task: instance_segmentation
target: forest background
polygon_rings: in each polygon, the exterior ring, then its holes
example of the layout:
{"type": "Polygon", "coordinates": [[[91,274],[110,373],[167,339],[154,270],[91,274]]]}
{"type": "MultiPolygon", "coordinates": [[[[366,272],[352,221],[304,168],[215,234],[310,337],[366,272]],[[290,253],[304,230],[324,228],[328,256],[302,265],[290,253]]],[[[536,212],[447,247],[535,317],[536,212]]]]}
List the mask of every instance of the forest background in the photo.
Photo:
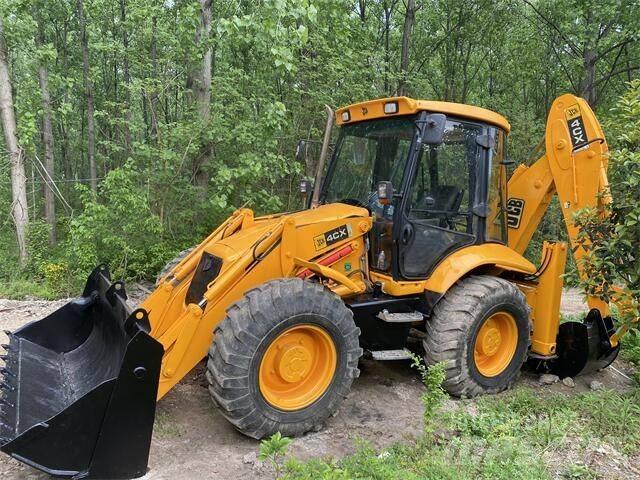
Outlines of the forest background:
{"type": "MultiPolygon", "coordinates": [[[[301,208],[298,181],[312,177],[320,148],[311,148],[303,161],[293,158],[298,139],[321,140],[325,121],[324,104],[335,107],[368,99],[403,94],[419,98],[468,103],[496,110],[510,120],[509,155],[516,163],[528,162],[542,152],[534,150],[543,136],[548,108],[555,97],[568,91],[586,98],[603,122],[613,148],[639,147],[640,137],[630,139],[619,120],[621,108],[629,126],[640,114],[640,94],[637,79],[640,68],[640,6],[635,0],[356,0],[109,0],[0,0],[0,109],[3,131],[0,147],[0,295],[6,297],[75,295],[88,272],[99,262],[109,262],[117,278],[150,280],[178,251],[197,243],[236,208],[246,204],[259,214],[301,208]]],[[[529,254],[536,263],[542,238],[565,239],[562,217],[555,205],[538,231],[529,254]]],[[[635,183],[617,183],[626,195],[635,183]]]]}

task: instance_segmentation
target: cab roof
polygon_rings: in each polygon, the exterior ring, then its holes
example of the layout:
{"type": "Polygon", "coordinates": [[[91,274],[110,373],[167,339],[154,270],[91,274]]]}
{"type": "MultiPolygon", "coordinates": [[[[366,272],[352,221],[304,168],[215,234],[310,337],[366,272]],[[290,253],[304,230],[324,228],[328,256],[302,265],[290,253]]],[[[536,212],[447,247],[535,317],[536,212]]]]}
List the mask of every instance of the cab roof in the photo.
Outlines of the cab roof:
{"type": "Polygon", "coordinates": [[[354,123],[366,120],[410,114],[414,114],[420,111],[427,111],[452,115],[458,117],[470,119],[488,123],[501,128],[508,133],[510,129],[510,124],[503,116],[490,110],[475,106],[449,102],[422,100],[418,100],[406,97],[389,97],[362,102],[339,108],[336,112],[336,124],[341,125],[354,123]],[[397,113],[385,113],[385,104],[392,104],[397,103],[397,113]],[[345,111],[349,111],[349,120],[343,120],[343,115],[345,111]]]}

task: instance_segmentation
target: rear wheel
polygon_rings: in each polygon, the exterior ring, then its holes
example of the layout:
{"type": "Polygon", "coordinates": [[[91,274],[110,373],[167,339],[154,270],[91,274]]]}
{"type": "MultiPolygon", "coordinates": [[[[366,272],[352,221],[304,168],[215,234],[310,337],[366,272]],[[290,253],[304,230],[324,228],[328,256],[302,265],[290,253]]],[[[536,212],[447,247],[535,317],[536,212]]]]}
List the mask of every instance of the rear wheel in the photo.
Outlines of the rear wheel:
{"type": "Polygon", "coordinates": [[[496,393],[510,387],[518,376],[522,365],[526,359],[530,341],[529,309],[522,293],[513,283],[500,278],[489,276],[472,276],[457,282],[435,307],[433,315],[426,323],[427,336],[423,342],[425,350],[425,361],[429,366],[443,361],[446,366],[446,378],[443,386],[452,395],[469,397],[484,393],[496,393]]]}
{"type": "Polygon", "coordinates": [[[294,436],[320,427],[329,415],[333,414],[349,391],[353,380],[360,374],[356,364],[362,352],[358,344],[359,329],[355,326],[351,312],[339,297],[318,284],[298,279],[283,279],[268,282],[250,291],[238,302],[230,307],[225,318],[216,329],[207,364],[207,377],[212,398],[223,415],[241,432],[254,438],[262,438],[278,431],[285,435],[294,436]]]}

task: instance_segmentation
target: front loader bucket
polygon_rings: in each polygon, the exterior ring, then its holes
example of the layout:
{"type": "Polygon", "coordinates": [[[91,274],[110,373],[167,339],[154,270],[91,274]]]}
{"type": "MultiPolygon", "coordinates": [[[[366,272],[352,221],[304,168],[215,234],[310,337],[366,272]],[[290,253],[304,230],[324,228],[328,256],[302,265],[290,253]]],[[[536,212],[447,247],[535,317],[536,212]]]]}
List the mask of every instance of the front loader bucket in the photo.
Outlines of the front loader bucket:
{"type": "Polygon", "coordinates": [[[610,337],[615,331],[612,319],[608,317],[603,318],[597,309],[592,309],[583,322],[566,322],[560,325],[557,341],[557,359],[553,360],[550,365],[551,372],[562,378],[571,377],[581,374],[597,371],[607,367],[616,359],[619,351],[619,346],[611,346],[610,337]]]}
{"type": "Polygon", "coordinates": [[[7,351],[1,386],[3,393],[0,397],[0,450],[29,465],[55,476],[78,478],[136,478],[146,473],[154,416],[160,368],[163,352],[162,346],[149,335],[150,328],[147,313],[141,309],[130,313],[122,282],[111,283],[107,267],[103,265],[96,268],[89,277],[82,297],[67,304],[43,319],[29,324],[9,335],[10,343],[4,346],[7,351]]]}

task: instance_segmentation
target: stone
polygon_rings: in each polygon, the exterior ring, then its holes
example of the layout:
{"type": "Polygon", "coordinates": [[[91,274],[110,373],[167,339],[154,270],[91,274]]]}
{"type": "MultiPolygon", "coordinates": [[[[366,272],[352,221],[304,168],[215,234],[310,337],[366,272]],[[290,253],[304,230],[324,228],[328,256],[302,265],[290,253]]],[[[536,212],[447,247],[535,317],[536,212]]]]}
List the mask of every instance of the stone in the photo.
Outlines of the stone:
{"type": "Polygon", "coordinates": [[[559,377],[557,375],[549,374],[544,374],[540,375],[539,380],[540,384],[547,385],[555,384],[559,381],[559,377]]]}
{"type": "Polygon", "coordinates": [[[246,464],[253,464],[256,462],[257,458],[257,453],[255,452],[251,452],[243,456],[243,463],[246,464]]]}
{"type": "Polygon", "coordinates": [[[572,377],[567,377],[562,380],[562,382],[563,384],[568,387],[573,388],[575,387],[575,382],[572,377]]]}

